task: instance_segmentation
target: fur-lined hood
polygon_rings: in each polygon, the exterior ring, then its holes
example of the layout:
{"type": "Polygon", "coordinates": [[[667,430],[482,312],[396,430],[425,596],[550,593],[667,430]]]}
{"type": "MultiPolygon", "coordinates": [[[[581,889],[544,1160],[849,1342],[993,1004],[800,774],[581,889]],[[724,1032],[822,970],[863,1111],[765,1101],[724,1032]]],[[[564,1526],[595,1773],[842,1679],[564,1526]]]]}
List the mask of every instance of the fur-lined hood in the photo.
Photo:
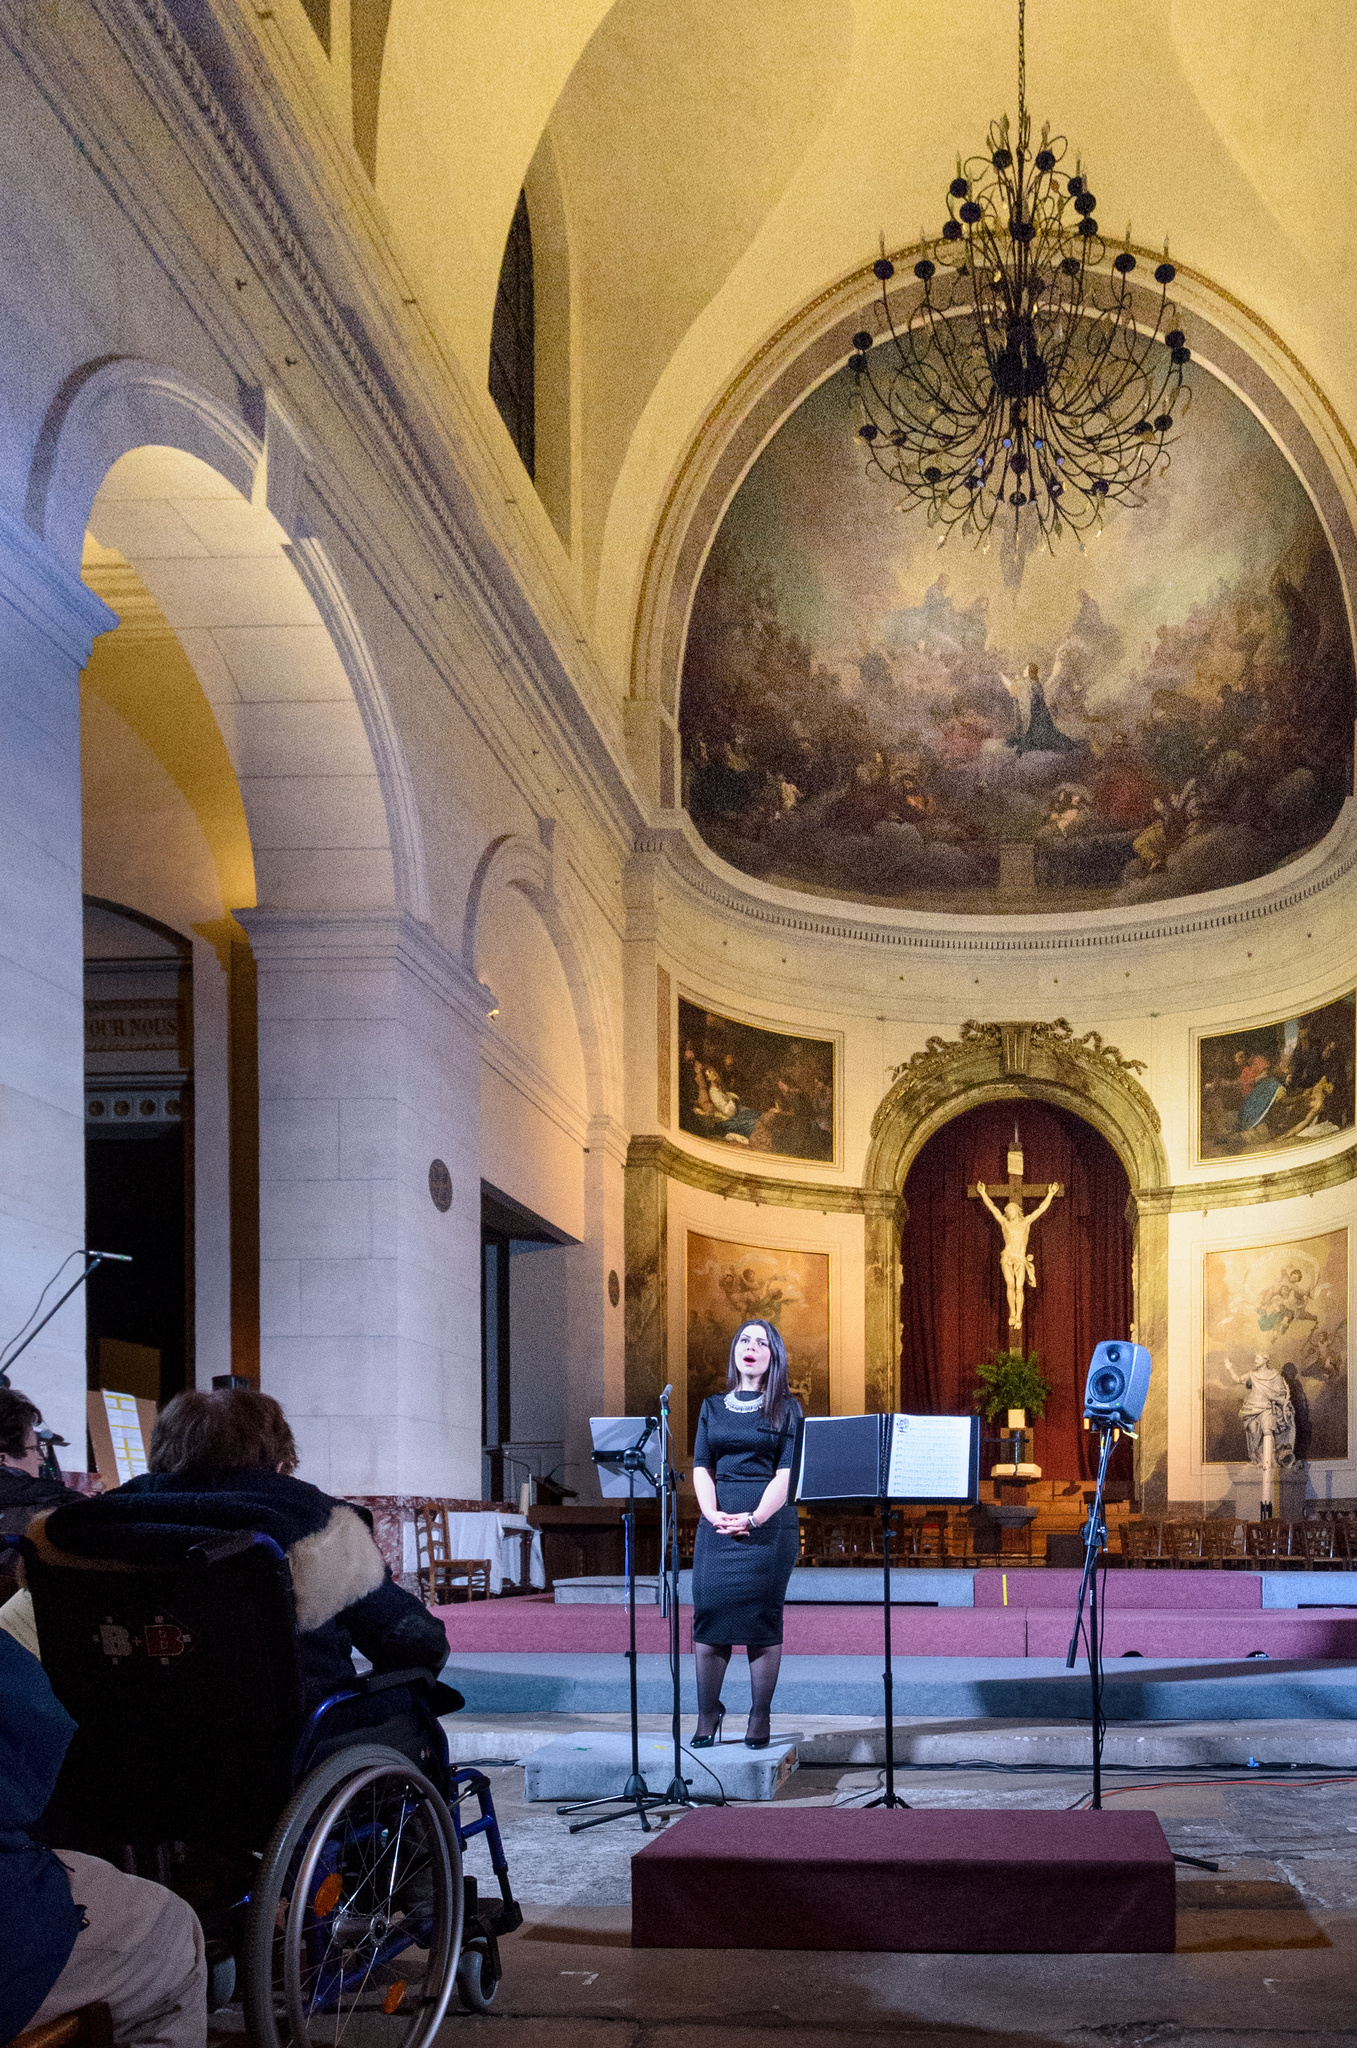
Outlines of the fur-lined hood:
{"type": "Polygon", "coordinates": [[[382,1586],[388,1576],[366,1512],[326,1496],[315,1487],[291,1477],[260,1471],[204,1475],[141,1475],[107,1495],[56,1508],[30,1525],[27,1536],[53,1565],[76,1561],[115,1570],[152,1566],[182,1555],[183,1540],[190,1531],[249,1529],[271,1537],[286,1552],[292,1575],[298,1629],[303,1635],[317,1629],[382,1586]]]}

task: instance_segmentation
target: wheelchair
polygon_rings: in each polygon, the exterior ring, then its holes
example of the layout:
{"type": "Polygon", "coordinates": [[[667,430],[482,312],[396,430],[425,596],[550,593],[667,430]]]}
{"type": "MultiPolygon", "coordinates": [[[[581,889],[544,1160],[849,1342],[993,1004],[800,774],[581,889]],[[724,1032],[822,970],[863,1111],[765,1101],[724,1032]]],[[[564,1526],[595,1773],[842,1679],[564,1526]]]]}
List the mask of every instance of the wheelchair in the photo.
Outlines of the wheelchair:
{"type": "Polygon", "coordinates": [[[39,1833],[53,1847],[79,1849],[171,1886],[196,1907],[207,1943],[214,2008],[239,1994],[252,2048],[429,2047],[455,1990],[465,2010],[487,2012],[501,1979],[499,1938],[521,1925],[487,1777],[473,1769],[452,1770],[439,1715],[461,1701],[423,1669],[366,1674],[307,1713],[287,1556],[267,1535],[146,1523],[118,1531],[115,1555],[91,1555],[19,1538],[46,1670],[56,1695],[78,1725],[39,1833]],[[466,1842],[484,1834],[500,1896],[483,1898],[462,1865],[466,1842]]]}

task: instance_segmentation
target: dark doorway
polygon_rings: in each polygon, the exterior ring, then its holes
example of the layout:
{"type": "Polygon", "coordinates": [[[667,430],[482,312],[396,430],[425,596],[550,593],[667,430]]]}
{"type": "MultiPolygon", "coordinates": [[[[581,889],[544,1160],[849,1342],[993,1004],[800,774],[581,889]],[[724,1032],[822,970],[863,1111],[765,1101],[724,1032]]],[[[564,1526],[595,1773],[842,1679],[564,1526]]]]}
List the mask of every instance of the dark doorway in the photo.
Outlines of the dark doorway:
{"type": "MultiPolygon", "coordinates": [[[[482,1389],[483,1497],[489,1500],[516,1499],[524,1479],[546,1476],[540,1453],[549,1448],[541,1443],[517,1444],[514,1439],[514,1410],[518,1404],[537,1413],[537,1401],[514,1401],[515,1364],[513,1294],[512,1261],[526,1253],[570,1245],[575,1241],[485,1181],[482,1185],[482,1389]]],[[[530,1392],[523,1382],[523,1360],[520,1355],[517,1366],[521,1397],[530,1392]]],[[[564,1329],[564,1300],[560,1304],[560,1327],[564,1329]]]]}
{"type": "Polygon", "coordinates": [[[104,1265],[92,1276],[86,1291],[88,1385],[164,1402],[193,1382],[192,1073],[192,971],[190,943],[155,921],[99,899],[85,899],[85,1065],[86,1245],[131,1256],[131,1265],[104,1265]]]}
{"type": "MultiPolygon", "coordinates": [[[[1074,1480],[1091,1476],[1090,1450],[1097,1441],[1082,1429],[1083,1386],[1092,1349],[1102,1338],[1129,1337],[1132,1313],[1132,1235],[1127,1213],[1130,1189],[1125,1171],[1110,1145],[1082,1118],[1042,1103],[1012,1100],[985,1105],[956,1117],[924,1144],[906,1180],[907,1219],[902,1232],[902,1405],[907,1412],[963,1412],[973,1409],[977,1364],[1008,1339],[1006,1296],[999,1269],[999,1229],[968,1187],[1004,1181],[1016,1120],[1028,1184],[1062,1183],[1066,1190],[1034,1227],[1030,1242],[1039,1284],[1026,1295],[1025,1348],[1037,1351],[1053,1392],[1037,1429],[1037,1457],[1047,1478],[1074,1480]]],[[[1117,1450],[1117,1477],[1131,1476],[1128,1445],[1117,1450]]]]}

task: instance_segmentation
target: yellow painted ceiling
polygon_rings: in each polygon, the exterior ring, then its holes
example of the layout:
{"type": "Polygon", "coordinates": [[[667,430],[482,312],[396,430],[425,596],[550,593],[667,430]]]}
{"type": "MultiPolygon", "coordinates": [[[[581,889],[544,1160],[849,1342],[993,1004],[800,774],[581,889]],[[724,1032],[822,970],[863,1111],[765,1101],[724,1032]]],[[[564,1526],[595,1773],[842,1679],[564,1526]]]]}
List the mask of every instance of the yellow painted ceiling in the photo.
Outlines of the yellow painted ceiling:
{"type": "MultiPolygon", "coordinates": [[[[896,246],[937,229],[956,154],[980,148],[990,118],[1015,106],[1015,0],[687,0],[393,0],[381,82],[377,187],[423,300],[478,392],[484,390],[495,282],[515,199],[540,138],[549,132],[561,176],[572,267],[579,408],[577,553],[599,643],[622,684],[641,570],[668,483],[703,418],[750,354],[801,306],[872,257],[880,230],[896,246]]],[[[1029,106],[1080,149],[1107,225],[1171,250],[1264,318],[1316,377],[1349,425],[1357,423],[1357,356],[1346,275],[1357,201],[1345,177],[1357,64],[1357,5],[1345,0],[1028,0],[1029,106]]]]}

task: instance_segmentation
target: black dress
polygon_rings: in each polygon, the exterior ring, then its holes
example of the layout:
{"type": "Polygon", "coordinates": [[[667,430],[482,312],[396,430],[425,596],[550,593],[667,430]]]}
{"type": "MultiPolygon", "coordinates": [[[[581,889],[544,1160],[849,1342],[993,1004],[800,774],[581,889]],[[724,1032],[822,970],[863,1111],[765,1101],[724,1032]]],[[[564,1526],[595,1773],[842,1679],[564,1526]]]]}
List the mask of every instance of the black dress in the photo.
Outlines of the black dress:
{"type": "MultiPolygon", "coordinates": [[[[715,1646],[763,1647],[782,1642],[785,1592],[799,1553],[798,1516],[790,1502],[749,1535],[738,1538],[720,1533],[703,1516],[697,1528],[693,1566],[694,1640],[715,1646]]],[[[760,1409],[732,1412],[721,1395],[704,1400],[698,1424],[692,1463],[713,1473],[719,1508],[732,1514],[755,1510],[775,1472],[793,1467],[802,1418],[798,1403],[791,1401],[780,1433],[766,1425],[760,1409]]]]}

